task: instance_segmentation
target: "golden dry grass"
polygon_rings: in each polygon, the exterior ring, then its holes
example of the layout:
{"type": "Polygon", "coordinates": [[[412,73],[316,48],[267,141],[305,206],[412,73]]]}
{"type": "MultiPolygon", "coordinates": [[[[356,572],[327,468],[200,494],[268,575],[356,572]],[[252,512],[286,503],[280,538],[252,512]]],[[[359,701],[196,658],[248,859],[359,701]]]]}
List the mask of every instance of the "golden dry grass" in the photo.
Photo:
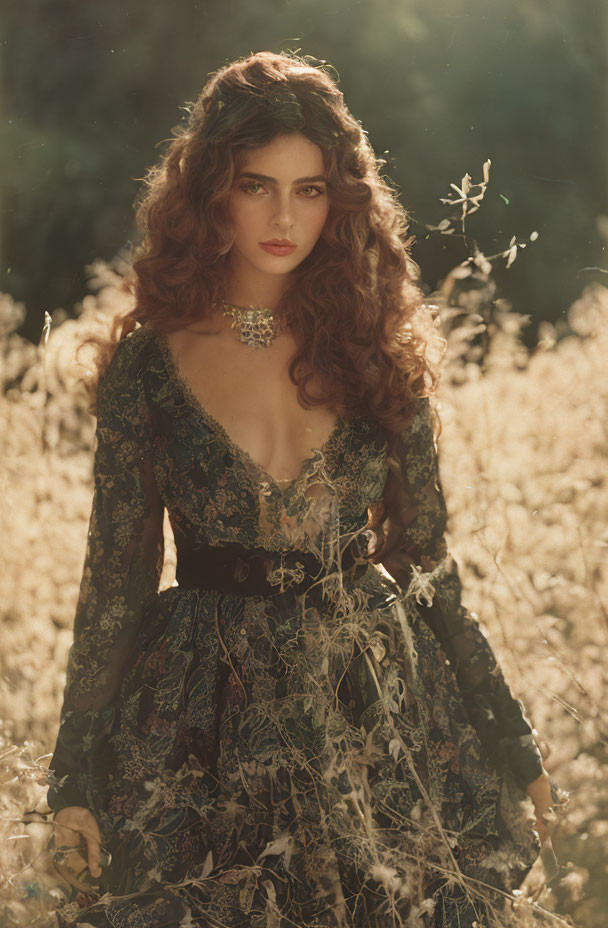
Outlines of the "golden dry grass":
{"type": "MultiPolygon", "coordinates": [[[[602,657],[608,636],[608,488],[607,484],[608,432],[608,289],[595,285],[586,289],[568,316],[574,334],[556,340],[549,326],[541,343],[529,356],[518,343],[516,321],[495,331],[484,368],[454,360],[440,394],[442,476],[449,507],[451,548],[461,568],[466,604],[480,617],[514,691],[525,699],[530,716],[551,751],[545,766],[558,782],[572,793],[571,810],[555,831],[554,846],[568,874],[539,900],[547,915],[523,905],[513,917],[516,928],[546,923],[601,928],[608,903],[603,881],[608,839],[608,787],[605,774],[607,669],[602,657]]],[[[44,849],[52,826],[35,813],[47,811],[43,778],[56,735],[91,501],[93,419],[88,415],[73,352],[84,331],[104,325],[122,301],[111,269],[98,264],[98,294],[87,297],[76,321],[55,316],[46,347],[35,348],[14,334],[20,312],[8,296],[0,296],[0,351],[2,355],[0,509],[1,531],[0,620],[2,624],[0,691],[0,775],[3,784],[0,812],[0,921],[3,926],[55,926],[50,906],[65,892],[44,849]]],[[[169,537],[162,587],[170,585],[174,575],[174,551],[169,537]]]]}

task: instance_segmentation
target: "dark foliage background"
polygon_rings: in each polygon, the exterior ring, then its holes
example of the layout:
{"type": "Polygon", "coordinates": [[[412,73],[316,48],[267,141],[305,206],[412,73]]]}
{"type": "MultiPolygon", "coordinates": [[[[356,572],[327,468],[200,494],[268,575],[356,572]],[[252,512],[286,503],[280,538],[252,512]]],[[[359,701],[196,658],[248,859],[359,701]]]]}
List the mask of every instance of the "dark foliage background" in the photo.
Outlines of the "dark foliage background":
{"type": "MultiPolygon", "coordinates": [[[[142,174],[159,156],[155,147],[185,115],[182,104],[194,98],[210,73],[232,58],[262,49],[296,49],[332,63],[351,109],[366,129],[413,218],[414,254],[430,292],[462,255],[462,241],[427,230],[446,214],[440,200],[467,171],[478,180],[484,160],[492,159],[492,176],[482,209],[468,222],[467,233],[489,255],[507,248],[511,235],[526,238],[535,230],[540,237],[511,268],[494,266],[499,295],[511,300],[514,310],[541,319],[560,320],[587,282],[606,279],[607,159],[606,61],[608,5],[600,0],[512,0],[507,4],[488,4],[486,0],[233,0],[180,0],[171,4],[142,0],[96,3],[7,0],[1,14],[3,60],[0,107],[3,111],[0,163],[0,290],[25,303],[28,311],[20,333],[38,342],[46,310],[64,307],[68,313],[87,291],[86,265],[98,258],[109,261],[134,236],[133,203],[142,174]]],[[[526,338],[537,337],[534,324],[526,338]]]]}

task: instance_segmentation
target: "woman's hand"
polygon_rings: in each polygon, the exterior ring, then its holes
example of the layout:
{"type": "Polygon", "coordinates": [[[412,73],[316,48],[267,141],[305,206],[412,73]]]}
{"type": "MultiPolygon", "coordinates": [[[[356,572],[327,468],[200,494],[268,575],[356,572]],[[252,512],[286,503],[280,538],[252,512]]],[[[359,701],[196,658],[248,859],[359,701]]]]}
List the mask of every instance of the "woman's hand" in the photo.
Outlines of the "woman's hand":
{"type": "Polygon", "coordinates": [[[520,888],[524,895],[533,901],[537,901],[545,890],[548,881],[553,879],[560,870],[552,845],[549,827],[543,817],[551,808],[553,804],[553,799],[548,775],[544,771],[538,778],[530,783],[526,788],[527,793],[534,805],[536,820],[536,828],[540,837],[541,845],[540,855],[524,880],[520,888]]]}
{"type": "Polygon", "coordinates": [[[535,811],[536,821],[536,826],[542,846],[551,840],[548,827],[544,819],[544,815],[553,806],[553,801],[549,778],[546,772],[543,772],[538,778],[527,785],[526,791],[533,803],[535,811]]]}
{"type": "MultiPolygon", "coordinates": [[[[101,834],[96,819],[87,808],[78,806],[69,806],[56,813],[53,819],[55,826],[55,848],[78,846],[82,837],[86,839],[89,871],[93,877],[101,877],[100,854],[101,834]]],[[[75,878],[84,863],[80,854],[71,851],[66,858],[66,867],[75,878]]]]}

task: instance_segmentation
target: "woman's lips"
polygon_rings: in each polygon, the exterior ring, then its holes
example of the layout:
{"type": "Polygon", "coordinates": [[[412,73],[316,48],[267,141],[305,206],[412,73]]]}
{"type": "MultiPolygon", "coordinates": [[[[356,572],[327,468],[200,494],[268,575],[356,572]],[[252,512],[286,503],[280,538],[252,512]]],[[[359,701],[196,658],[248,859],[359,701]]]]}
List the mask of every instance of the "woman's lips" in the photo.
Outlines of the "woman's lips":
{"type": "Polygon", "coordinates": [[[288,255],[292,253],[296,249],[297,245],[275,245],[260,243],[260,246],[266,251],[277,256],[288,255]]]}

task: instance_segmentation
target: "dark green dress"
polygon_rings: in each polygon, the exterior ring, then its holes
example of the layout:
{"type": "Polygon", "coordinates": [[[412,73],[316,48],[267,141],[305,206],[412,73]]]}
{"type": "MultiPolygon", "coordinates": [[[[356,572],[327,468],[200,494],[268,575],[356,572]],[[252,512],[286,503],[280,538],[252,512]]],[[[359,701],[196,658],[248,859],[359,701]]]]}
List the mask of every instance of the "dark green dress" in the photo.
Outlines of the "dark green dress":
{"type": "Polygon", "coordinates": [[[391,578],[367,561],[343,571],[344,546],[363,541],[369,506],[382,498],[388,475],[387,436],[369,417],[341,418],[327,442],[306,459],[296,480],[279,482],[257,465],[201,406],[178,373],[166,340],[143,326],[122,340],[99,386],[93,505],[57,742],[50,766],[48,802],[55,812],[68,805],[84,805],[94,813],[111,858],[88,895],[75,896],[58,911],[59,924],[157,928],[168,926],[288,928],[386,928],[398,924],[482,926],[537,859],[538,839],[522,809],[525,787],[543,768],[520,703],[512,697],[479,625],[462,606],[457,568],[444,546],[446,517],[428,399],[419,399],[415,417],[397,447],[408,493],[405,530],[384,563],[391,578]],[[163,517],[166,506],[177,539],[220,546],[235,542],[275,552],[271,596],[217,592],[211,576],[202,577],[208,589],[158,588],[163,562],[163,517]],[[293,549],[314,554],[322,569],[309,592],[293,592],[304,567],[280,555],[293,549]]]}

